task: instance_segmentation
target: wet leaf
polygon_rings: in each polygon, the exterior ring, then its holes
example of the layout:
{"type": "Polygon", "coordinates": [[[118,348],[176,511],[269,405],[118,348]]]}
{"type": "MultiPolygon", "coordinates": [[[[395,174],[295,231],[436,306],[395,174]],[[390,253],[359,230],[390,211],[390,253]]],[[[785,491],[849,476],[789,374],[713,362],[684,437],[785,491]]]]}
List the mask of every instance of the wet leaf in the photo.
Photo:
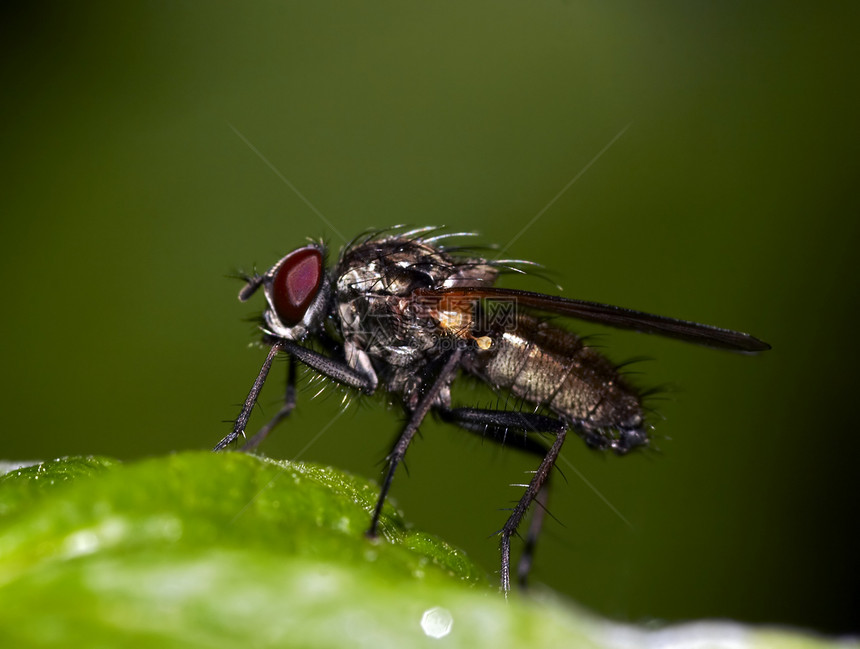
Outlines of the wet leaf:
{"type": "Polygon", "coordinates": [[[433,536],[410,529],[399,512],[387,505],[378,541],[363,536],[377,495],[377,487],[362,479],[317,465],[281,463],[242,454],[190,453],[122,465],[103,458],[73,458],[10,472],[0,479],[0,612],[0,647],[108,646],[138,647],[437,647],[535,647],[663,646],[687,633],[691,640],[706,638],[742,637],[748,646],[795,647],[831,646],[806,636],[759,632],[738,626],[676,627],[655,632],[601,621],[544,592],[527,599],[513,594],[507,603],[484,573],[461,552],[433,536]]]}

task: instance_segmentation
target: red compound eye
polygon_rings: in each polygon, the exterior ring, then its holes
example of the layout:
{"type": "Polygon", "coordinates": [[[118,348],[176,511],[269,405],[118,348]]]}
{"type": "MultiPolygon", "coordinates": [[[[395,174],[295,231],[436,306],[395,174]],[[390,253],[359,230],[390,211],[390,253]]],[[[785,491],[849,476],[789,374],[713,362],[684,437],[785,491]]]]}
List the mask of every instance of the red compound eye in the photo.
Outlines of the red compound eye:
{"type": "Polygon", "coordinates": [[[272,286],[272,301],[276,312],[282,323],[288,326],[294,326],[302,320],[311,303],[317,294],[322,281],[323,271],[322,254],[317,248],[310,246],[293,251],[283,260],[274,276],[272,286]]]}

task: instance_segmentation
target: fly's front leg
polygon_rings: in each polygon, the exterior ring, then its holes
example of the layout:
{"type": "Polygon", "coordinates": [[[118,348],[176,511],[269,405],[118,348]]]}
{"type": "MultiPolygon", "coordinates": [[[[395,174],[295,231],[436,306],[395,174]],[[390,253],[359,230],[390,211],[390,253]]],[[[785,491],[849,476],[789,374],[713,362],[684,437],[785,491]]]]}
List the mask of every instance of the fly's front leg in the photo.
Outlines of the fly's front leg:
{"type": "MultiPolygon", "coordinates": [[[[344,362],[331,358],[289,340],[280,338],[275,340],[234,424],[233,430],[218,443],[213,450],[217,451],[224,448],[244,434],[245,428],[251,413],[268,375],[275,356],[282,351],[299,360],[321,374],[341,384],[361,390],[367,394],[372,394],[377,384],[377,377],[367,375],[354,369],[344,362]]],[[[255,436],[249,443],[254,443],[255,436]]]]}
{"type": "Polygon", "coordinates": [[[276,415],[268,422],[250,439],[242,446],[241,450],[245,452],[249,452],[253,450],[261,443],[279,423],[289,415],[295,407],[296,403],[296,360],[294,356],[290,356],[285,396],[283,405],[276,415]]]}
{"type": "Polygon", "coordinates": [[[234,441],[240,436],[244,436],[244,431],[251,412],[268,375],[273,361],[278,352],[282,350],[280,343],[275,343],[270,349],[259,373],[244,403],[239,415],[234,423],[233,430],[216,445],[213,450],[218,451],[224,448],[234,441]]]}
{"type": "MultiPolygon", "coordinates": [[[[537,414],[514,411],[500,411],[470,408],[457,408],[448,410],[439,409],[438,413],[443,420],[490,440],[503,445],[520,449],[544,459],[548,454],[547,448],[528,435],[528,433],[551,433],[557,436],[567,430],[567,424],[555,418],[537,414]],[[522,439],[509,439],[509,429],[521,430],[527,433],[522,439]]],[[[537,542],[546,512],[550,471],[548,471],[533,499],[537,505],[532,515],[522,554],[518,563],[517,572],[518,581],[521,587],[525,587],[531,567],[537,542]]],[[[502,583],[508,582],[507,592],[510,580],[510,535],[514,533],[519,521],[515,521],[506,541],[504,529],[502,533],[502,583]]],[[[520,516],[522,518],[531,501],[527,501],[520,516]]],[[[506,529],[512,524],[509,519],[506,529]]]]}
{"type": "Polygon", "coordinates": [[[316,371],[341,384],[360,390],[366,394],[373,394],[378,383],[377,377],[373,371],[372,366],[364,367],[359,371],[346,362],[334,359],[286,339],[279,339],[277,343],[285,351],[316,371]]]}

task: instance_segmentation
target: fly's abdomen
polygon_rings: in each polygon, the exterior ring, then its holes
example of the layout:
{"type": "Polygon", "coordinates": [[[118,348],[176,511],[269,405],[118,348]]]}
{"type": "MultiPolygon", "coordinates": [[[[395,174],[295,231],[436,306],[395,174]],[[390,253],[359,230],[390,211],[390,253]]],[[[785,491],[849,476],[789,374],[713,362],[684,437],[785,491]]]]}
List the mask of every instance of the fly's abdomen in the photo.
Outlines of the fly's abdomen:
{"type": "Polygon", "coordinates": [[[506,390],[525,401],[550,410],[574,428],[589,445],[600,448],[611,448],[620,454],[647,441],[643,426],[641,399],[635,389],[628,384],[609,360],[582,342],[576,335],[527,313],[518,313],[512,326],[494,334],[491,347],[485,351],[476,351],[466,364],[468,370],[497,388],[506,390]]]}

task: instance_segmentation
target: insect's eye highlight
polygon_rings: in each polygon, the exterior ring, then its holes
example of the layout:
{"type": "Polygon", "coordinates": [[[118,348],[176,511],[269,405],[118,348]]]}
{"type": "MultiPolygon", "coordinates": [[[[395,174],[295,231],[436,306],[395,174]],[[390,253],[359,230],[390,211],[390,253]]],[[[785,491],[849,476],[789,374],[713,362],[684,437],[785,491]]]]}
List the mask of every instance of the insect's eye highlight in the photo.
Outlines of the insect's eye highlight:
{"type": "Polygon", "coordinates": [[[323,271],[322,253],[315,247],[309,246],[293,251],[284,259],[274,276],[271,289],[273,306],[281,322],[288,326],[293,326],[301,322],[306,312],[319,290],[322,281],[323,271]]]}

